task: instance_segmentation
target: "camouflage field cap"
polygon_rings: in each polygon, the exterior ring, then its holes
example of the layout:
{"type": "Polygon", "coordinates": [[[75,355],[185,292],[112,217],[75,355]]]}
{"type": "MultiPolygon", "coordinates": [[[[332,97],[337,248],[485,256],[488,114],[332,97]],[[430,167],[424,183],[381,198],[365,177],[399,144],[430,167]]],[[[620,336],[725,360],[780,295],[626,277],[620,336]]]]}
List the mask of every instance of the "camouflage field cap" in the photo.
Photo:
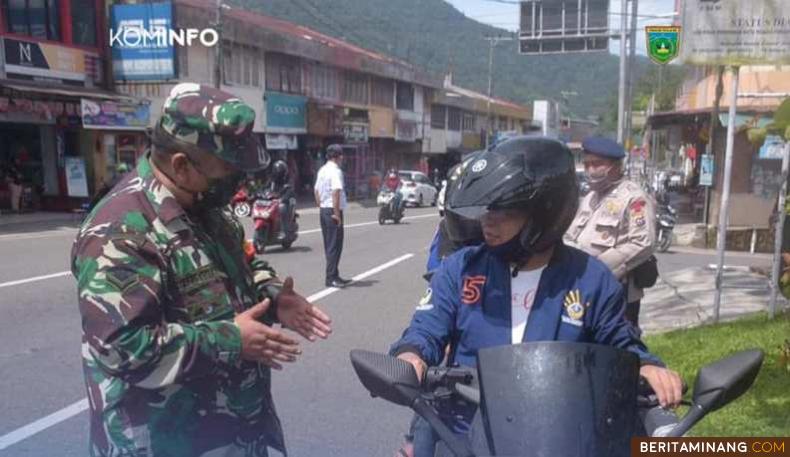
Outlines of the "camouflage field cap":
{"type": "Polygon", "coordinates": [[[161,116],[153,133],[153,143],[161,147],[179,149],[186,153],[204,152],[213,154],[241,170],[248,172],[254,172],[268,167],[271,158],[252,131],[255,118],[255,111],[240,99],[226,92],[207,86],[194,83],[182,83],[175,86],[164,103],[161,116]]]}

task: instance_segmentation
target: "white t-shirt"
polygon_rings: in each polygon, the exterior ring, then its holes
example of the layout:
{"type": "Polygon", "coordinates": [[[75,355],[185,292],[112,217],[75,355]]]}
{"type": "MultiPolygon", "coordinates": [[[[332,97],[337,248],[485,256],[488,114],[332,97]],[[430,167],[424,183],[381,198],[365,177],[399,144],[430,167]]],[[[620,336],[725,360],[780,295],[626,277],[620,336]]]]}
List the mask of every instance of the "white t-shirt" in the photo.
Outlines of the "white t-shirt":
{"type": "Polygon", "coordinates": [[[512,332],[512,344],[520,344],[523,340],[527,322],[536,294],[542,273],[546,267],[529,271],[520,271],[516,277],[511,279],[512,306],[511,310],[512,332]]]}
{"type": "Polygon", "coordinates": [[[317,175],[316,181],[314,189],[318,192],[320,201],[320,208],[333,208],[332,192],[336,190],[340,190],[340,210],[345,210],[347,203],[344,187],[342,171],[334,161],[328,161],[325,165],[321,167],[317,175]]]}

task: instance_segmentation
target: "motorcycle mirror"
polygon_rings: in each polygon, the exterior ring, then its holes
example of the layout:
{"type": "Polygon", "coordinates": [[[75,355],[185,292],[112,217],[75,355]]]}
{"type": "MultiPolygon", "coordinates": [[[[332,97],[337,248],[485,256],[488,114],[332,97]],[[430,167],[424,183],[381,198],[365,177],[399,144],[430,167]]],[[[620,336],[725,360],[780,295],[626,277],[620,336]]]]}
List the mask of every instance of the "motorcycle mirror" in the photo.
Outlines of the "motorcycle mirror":
{"type": "Polygon", "coordinates": [[[364,387],[374,396],[380,397],[387,401],[410,408],[419,395],[420,384],[413,366],[406,362],[388,355],[362,350],[351,350],[350,355],[353,368],[364,387]]]}
{"type": "Polygon", "coordinates": [[[693,402],[706,412],[713,412],[738,398],[750,388],[760,370],[764,356],[763,351],[754,349],[740,352],[699,369],[693,392],[693,402]]]}
{"type": "Polygon", "coordinates": [[[693,392],[693,405],[673,430],[665,436],[669,437],[681,437],[708,413],[719,409],[738,398],[751,387],[762,365],[764,354],[761,350],[754,349],[740,352],[711,364],[705,366],[699,370],[693,392]]]}

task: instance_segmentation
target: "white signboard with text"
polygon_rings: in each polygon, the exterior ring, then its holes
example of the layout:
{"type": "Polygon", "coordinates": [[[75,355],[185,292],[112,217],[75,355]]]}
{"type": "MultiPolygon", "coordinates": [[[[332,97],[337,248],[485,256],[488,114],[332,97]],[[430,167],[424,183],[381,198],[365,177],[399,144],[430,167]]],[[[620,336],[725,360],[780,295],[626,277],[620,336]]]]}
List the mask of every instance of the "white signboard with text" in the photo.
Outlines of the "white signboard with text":
{"type": "Polygon", "coordinates": [[[701,65],[723,65],[790,64],[790,0],[683,0],[681,38],[681,52],[683,61],[688,64],[701,65]]]}

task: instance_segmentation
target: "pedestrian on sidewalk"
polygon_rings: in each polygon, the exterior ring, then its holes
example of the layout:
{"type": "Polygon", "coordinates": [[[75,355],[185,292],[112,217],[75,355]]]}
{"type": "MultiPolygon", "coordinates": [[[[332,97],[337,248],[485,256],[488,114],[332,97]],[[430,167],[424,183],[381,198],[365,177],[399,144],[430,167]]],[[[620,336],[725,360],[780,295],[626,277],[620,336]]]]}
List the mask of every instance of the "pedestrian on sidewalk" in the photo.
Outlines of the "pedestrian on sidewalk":
{"type": "Polygon", "coordinates": [[[600,260],[609,267],[624,287],[627,295],[626,318],[637,327],[641,300],[644,295],[643,288],[652,286],[658,275],[653,257],[655,237],[655,205],[651,197],[636,183],[625,178],[623,170],[624,149],[613,140],[602,137],[589,137],[583,141],[583,161],[587,178],[591,191],[583,199],[576,216],[565,235],[565,242],[584,251],[600,260]]]}
{"type": "Polygon", "coordinates": [[[227,92],[186,82],[173,87],[153,134],[152,148],[85,220],[72,249],[72,271],[77,281],[79,309],[82,316],[83,367],[90,406],[90,455],[94,457],[145,456],[156,457],[267,456],[269,446],[285,454],[284,438],[271,393],[271,368],[281,369],[301,354],[297,341],[273,325],[277,322],[311,341],[331,333],[329,318],[294,290],[292,278],[280,280],[268,264],[245,254],[244,230],[227,205],[247,173],[266,168],[270,159],[252,131],[255,110],[227,92]]]}
{"type": "Polygon", "coordinates": [[[319,208],[320,222],[324,245],[326,262],[325,286],[342,288],[352,281],[341,278],[339,271],[339,263],[343,248],[344,236],[344,223],[343,212],[347,205],[343,174],[341,169],[343,161],[343,151],[341,145],[333,144],[328,147],[326,152],[327,162],[319,171],[316,180],[314,191],[316,204],[319,208]]]}

